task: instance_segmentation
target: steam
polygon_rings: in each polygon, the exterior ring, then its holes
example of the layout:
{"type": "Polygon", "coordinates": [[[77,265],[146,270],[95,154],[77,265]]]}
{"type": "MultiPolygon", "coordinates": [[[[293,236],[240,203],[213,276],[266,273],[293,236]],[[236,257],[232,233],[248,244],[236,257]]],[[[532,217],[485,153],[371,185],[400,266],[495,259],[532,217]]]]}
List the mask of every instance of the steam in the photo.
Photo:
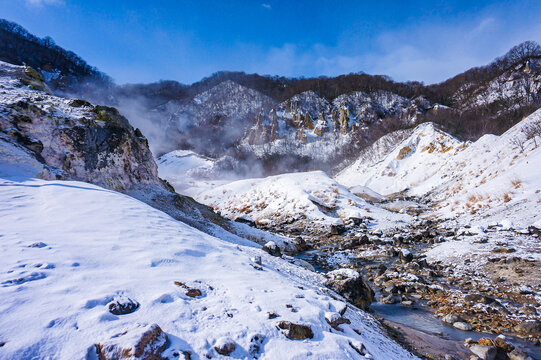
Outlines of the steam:
{"type": "Polygon", "coordinates": [[[156,158],[163,154],[174,150],[178,148],[173,133],[177,132],[177,128],[171,128],[171,124],[168,118],[156,111],[151,111],[147,100],[141,96],[133,98],[121,97],[117,99],[115,106],[123,116],[125,116],[133,127],[139,128],[148,141],[150,149],[153,154],[156,158]]]}

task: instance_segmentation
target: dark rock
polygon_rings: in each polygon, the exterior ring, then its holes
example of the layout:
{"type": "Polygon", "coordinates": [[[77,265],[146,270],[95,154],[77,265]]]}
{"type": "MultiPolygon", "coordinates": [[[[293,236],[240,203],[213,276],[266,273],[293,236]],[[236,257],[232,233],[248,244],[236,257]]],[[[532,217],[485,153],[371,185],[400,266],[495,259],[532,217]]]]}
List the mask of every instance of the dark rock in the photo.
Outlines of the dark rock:
{"type": "Polygon", "coordinates": [[[496,300],[488,296],[481,294],[469,294],[465,296],[464,301],[471,304],[491,304],[495,302],[496,300]]]}
{"type": "Polygon", "coordinates": [[[268,313],[268,319],[273,319],[279,317],[279,315],[275,313],[268,313]]]}
{"type": "Polygon", "coordinates": [[[109,312],[115,315],[123,315],[132,313],[139,308],[139,303],[136,301],[129,298],[125,296],[116,296],[113,301],[108,304],[109,312]]]}
{"type": "MultiPolygon", "coordinates": [[[[136,331],[141,333],[136,337],[137,340],[133,346],[128,347],[124,344],[121,345],[117,343],[96,344],[94,349],[99,360],[116,360],[128,358],[135,358],[139,360],[161,360],[166,358],[161,356],[162,352],[166,349],[168,340],[167,336],[157,324],[145,327],[146,328],[131,330],[134,332],[136,331]]],[[[123,336],[131,332],[127,332],[115,338],[120,340],[121,344],[123,336]]]]}
{"type": "Polygon", "coordinates": [[[509,352],[513,350],[513,346],[512,346],[505,341],[505,337],[501,335],[500,335],[496,337],[493,342],[496,347],[496,348],[500,349],[504,352],[509,352]]]}
{"type": "Polygon", "coordinates": [[[232,353],[235,349],[236,345],[231,339],[223,338],[224,339],[219,339],[214,347],[215,350],[221,355],[227,356],[232,353]]]}
{"type": "Polygon", "coordinates": [[[341,269],[327,273],[328,281],[324,284],[329,288],[343,296],[347,301],[360,308],[366,310],[374,299],[374,292],[361,276],[355,271],[347,269],[341,269]]]}
{"type": "Polygon", "coordinates": [[[413,259],[413,254],[408,250],[403,249],[399,254],[399,260],[403,263],[408,263],[412,261],[413,259]]]}
{"type": "Polygon", "coordinates": [[[243,223],[248,225],[251,226],[256,226],[255,221],[246,215],[242,215],[234,219],[235,222],[243,223]]]}
{"type": "Polygon", "coordinates": [[[277,244],[275,242],[271,241],[268,241],[262,248],[262,250],[268,253],[273,256],[280,257],[282,256],[281,251],[277,244]]]}
{"type": "Polygon", "coordinates": [[[258,354],[261,350],[262,345],[265,339],[265,335],[257,334],[252,336],[250,340],[249,353],[253,356],[258,354]]]}
{"type": "Polygon", "coordinates": [[[79,99],[73,99],[69,104],[70,106],[75,107],[81,107],[83,106],[88,107],[92,107],[92,104],[89,102],[85,100],[79,99]]]}
{"type": "Polygon", "coordinates": [[[302,340],[310,338],[311,339],[314,335],[310,327],[306,325],[296,324],[291,322],[285,321],[280,321],[277,327],[281,330],[288,339],[295,340],[302,340]]]}
{"type": "Polygon", "coordinates": [[[339,327],[339,325],[344,324],[349,324],[352,322],[348,319],[343,317],[340,313],[336,312],[327,312],[329,313],[325,313],[325,318],[329,325],[335,329],[335,330],[342,331],[339,327]]]}
{"type": "Polygon", "coordinates": [[[297,236],[295,240],[296,240],[296,245],[297,251],[301,252],[310,249],[310,247],[306,242],[301,236],[297,236]]]}
{"type": "Polygon", "coordinates": [[[34,243],[28,246],[28,247],[35,248],[42,248],[48,246],[45,243],[41,242],[37,242],[35,243],[34,243]]]}
{"type": "Polygon", "coordinates": [[[347,231],[345,225],[341,224],[332,224],[330,227],[330,234],[333,235],[340,235],[347,231]]]}
{"type": "Polygon", "coordinates": [[[344,240],[340,242],[340,250],[343,250],[352,249],[360,245],[359,240],[360,239],[354,238],[347,238],[349,239],[344,239],[344,240]]]}
{"type": "Polygon", "coordinates": [[[194,298],[202,295],[202,291],[196,288],[190,288],[186,293],[187,296],[194,298]]]}

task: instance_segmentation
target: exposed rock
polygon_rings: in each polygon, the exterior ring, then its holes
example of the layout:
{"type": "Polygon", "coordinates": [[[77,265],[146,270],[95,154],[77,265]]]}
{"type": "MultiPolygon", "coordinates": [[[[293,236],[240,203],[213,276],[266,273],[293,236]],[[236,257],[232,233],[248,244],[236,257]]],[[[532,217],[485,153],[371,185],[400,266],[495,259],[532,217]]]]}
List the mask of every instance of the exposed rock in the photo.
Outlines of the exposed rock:
{"type": "Polygon", "coordinates": [[[345,324],[349,324],[352,322],[348,319],[343,317],[340,313],[336,312],[326,312],[325,314],[325,318],[328,323],[336,330],[341,330],[338,325],[345,324]]]}
{"type": "Polygon", "coordinates": [[[510,352],[507,355],[510,360],[533,360],[533,358],[531,357],[526,353],[517,349],[515,349],[510,352]]]}
{"type": "Polygon", "coordinates": [[[138,302],[127,297],[122,295],[116,297],[108,305],[109,312],[115,315],[122,315],[129,314],[137,310],[140,306],[138,302]]]}
{"type": "Polygon", "coordinates": [[[468,303],[479,304],[477,303],[484,304],[491,304],[495,302],[495,299],[492,298],[488,296],[481,294],[469,294],[465,296],[464,301],[468,303]]]}
{"type": "Polygon", "coordinates": [[[251,337],[250,341],[249,352],[252,356],[256,355],[261,351],[261,347],[265,339],[265,336],[261,334],[256,334],[251,337]]]}
{"type": "Polygon", "coordinates": [[[350,269],[340,269],[329,272],[325,275],[330,279],[324,284],[329,288],[343,296],[347,301],[360,308],[366,310],[374,299],[374,292],[358,272],[350,269]]]}
{"type": "Polygon", "coordinates": [[[48,246],[45,243],[41,242],[38,242],[34,243],[30,245],[28,245],[28,247],[35,248],[42,248],[48,246]]]}
{"type": "Polygon", "coordinates": [[[522,334],[527,335],[532,335],[537,336],[541,335],[541,320],[527,320],[522,322],[515,326],[515,331],[522,334]]]}
{"type": "Polygon", "coordinates": [[[94,349],[99,360],[118,360],[122,359],[145,360],[161,360],[166,358],[161,356],[162,352],[166,349],[167,345],[168,337],[157,324],[135,329],[121,334],[110,341],[103,344],[96,344],[94,349]],[[126,344],[134,344],[127,347],[126,344]]]}
{"type": "Polygon", "coordinates": [[[280,257],[282,256],[281,251],[277,244],[275,242],[271,241],[268,241],[262,248],[262,250],[268,253],[273,256],[280,257]]]}
{"type": "Polygon", "coordinates": [[[397,301],[396,297],[392,295],[387,295],[389,296],[381,296],[380,298],[380,302],[384,304],[395,304],[397,301]]]}
{"type": "Polygon", "coordinates": [[[465,331],[470,331],[472,330],[472,326],[469,324],[464,322],[458,321],[456,323],[455,321],[452,325],[454,328],[465,331]]]}
{"type": "Polygon", "coordinates": [[[488,346],[482,345],[474,344],[470,346],[470,351],[479,357],[480,359],[485,360],[494,360],[496,357],[497,351],[495,347],[488,346]]]}
{"type": "Polygon", "coordinates": [[[412,261],[413,259],[413,255],[409,250],[403,249],[399,254],[399,260],[403,263],[408,263],[412,261]]]}
{"type": "Polygon", "coordinates": [[[342,224],[332,224],[330,227],[330,234],[333,235],[339,235],[343,234],[346,230],[346,227],[342,224]]]}
{"type": "Polygon", "coordinates": [[[261,256],[255,255],[257,256],[252,257],[251,260],[254,263],[258,265],[262,265],[262,261],[261,256]]]}
{"type": "Polygon", "coordinates": [[[454,314],[448,314],[442,318],[442,321],[448,324],[454,324],[454,323],[463,321],[458,315],[454,314]]]}
{"type": "Polygon", "coordinates": [[[185,295],[190,297],[193,298],[200,296],[202,296],[202,292],[200,289],[194,288],[191,287],[182,282],[178,281],[175,281],[174,284],[181,287],[185,289],[186,291],[185,295]]]}
{"type": "Polygon", "coordinates": [[[33,68],[29,66],[24,66],[24,73],[20,74],[19,77],[20,81],[25,85],[29,86],[31,90],[45,91],[50,92],[50,90],[47,85],[46,85],[42,75],[37,71],[33,68]]]}
{"type": "Polygon", "coordinates": [[[513,346],[512,346],[505,341],[505,336],[501,335],[500,335],[496,337],[493,342],[495,346],[499,349],[503,350],[505,352],[509,352],[513,350],[513,346]]]}
{"type": "Polygon", "coordinates": [[[302,340],[310,338],[311,339],[314,335],[310,327],[306,325],[297,324],[287,321],[280,321],[277,327],[281,330],[288,339],[295,340],[302,340]]]}
{"type": "Polygon", "coordinates": [[[89,102],[85,100],[81,99],[73,99],[69,104],[70,106],[75,107],[83,107],[81,106],[88,107],[92,107],[92,104],[89,102]]]}
{"type": "Polygon", "coordinates": [[[214,346],[214,349],[220,354],[226,356],[227,356],[232,353],[235,349],[236,345],[234,341],[228,338],[219,338],[214,346]]]}

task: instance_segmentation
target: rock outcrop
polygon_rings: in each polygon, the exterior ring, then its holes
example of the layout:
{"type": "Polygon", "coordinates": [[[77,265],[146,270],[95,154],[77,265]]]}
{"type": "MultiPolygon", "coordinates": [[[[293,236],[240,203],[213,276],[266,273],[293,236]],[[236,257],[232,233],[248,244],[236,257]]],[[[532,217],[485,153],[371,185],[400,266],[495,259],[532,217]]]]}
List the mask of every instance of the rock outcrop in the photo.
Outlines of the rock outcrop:
{"type": "Polygon", "coordinates": [[[338,269],[330,272],[326,274],[329,280],[324,284],[329,288],[341,295],[350,303],[362,309],[366,310],[372,302],[375,294],[359,273],[350,269],[338,269]]]}

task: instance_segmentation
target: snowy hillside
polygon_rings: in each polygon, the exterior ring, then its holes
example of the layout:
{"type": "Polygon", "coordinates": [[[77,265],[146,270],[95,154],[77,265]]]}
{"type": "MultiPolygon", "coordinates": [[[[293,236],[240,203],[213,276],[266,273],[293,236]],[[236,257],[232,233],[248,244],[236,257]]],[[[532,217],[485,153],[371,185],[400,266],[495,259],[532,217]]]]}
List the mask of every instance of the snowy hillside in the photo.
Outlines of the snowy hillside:
{"type": "MultiPolygon", "coordinates": [[[[384,151],[380,149],[381,143],[376,143],[369,156],[363,156],[355,163],[336,176],[337,181],[348,186],[363,185],[385,195],[405,190],[411,195],[422,196],[426,195],[430,200],[436,203],[435,208],[440,216],[463,216],[462,221],[473,217],[488,216],[495,222],[502,221],[509,217],[523,226],[531,225],[535,221],[541,201],[541,186],[540,177],[541,152],[538,145],[541,140],[541,112],[539,110],[500,136],[486,135],[471,144],[463,143],[439,130],[429,123],[420,125],[404,140],[397,144],[387,140],[388,146],[384,151]]],[[[387,135],[386,139],[403,137],[403,132],[395,135],[387,135]]]]}
{"type": "Polygon", "coordinates": [[[211,206],[225,216],[233,219],[242,216],[248,216],[254,221],[263,225],[274,226],[291,223],[302,224],[307,227],[317,229],[325,229],[332,225],[343,225],[354,219],[372,218],[374,222],[372,225],[383,228],[387,227],[404,226],[410,219],[409,215],[393,213],[373,205],[351,193],[346,188],[330,178],[321,170],[311,172],[286,174],[257,179],[248,179],[234,182],[205,191],[197,195],[196,199],[211,206]]]}
{"type": "Polygon", "coordinates": [[[411,132],[408,137],[396,145],[392,140],[399,139],[405,136],[404,132],[387,136],[374,145],[372,151],[366,151],[368,156],[364,155],[356,162],[338,174],[335,178],[338,182],[347,186],[363,185],[381,194],[389,194],[413,188],[435,175],[439,173],[441,167],[447,160],[466,148],[466,144],[438,129],[431,122],[420,125],[411,132]]]}
{"type": "Polygon", "coordinates": [[[384,336],[370,316],[333,298],[323,287],[324,278],[255,249],[226,242],[200,232],[130,197],[86,183],[51,181],[4,176],[0,181],[0,246],[4,259],[0,265],[0,295],[1,301],[0,334],[0,358],[6,359],[52,358],[65,359],[96,358],[96,351],[110,355],[116,352],[155,353],[173,359],[183,354],[191,354],[191,359],[221,358],[217,351],[230,351],[233,358],[297,359],[344,359],[361,358],[360,352],[370,353],[374,359],[407,359],[413,357],[384,336]],[[302,341],[288,339],[276,325],[283,321],[309,326],[313,335],[302,341]],[[344,315],[351,323],[340,325],[341,331],[334,330],[326,321],[347,306],[344,315]],[[256,255],[263,257],[261,268],[250,259],[256,255]]]}
{"type": "Polygon", "coordinates": [[[419,194],[431,190],[431,199],[438,201],[439,215],[464,215],[463,220],[478,217],[488,218],[493,222],[504,222],[511,225],[527,227],[538,221],[541,208],[541,149],[538,145],[541,140],[541,111],[539,110],[500,136],[485,135],[461,153],[448,160],[438,173],[413,192],[419,194]]]}
{"type": "Polygon", "coordinates": [[[216,180],[220,177],[213,171],[216,164],[216,160],[197,154],[192,151],[184,150],[176,150],[163,155],[157,159],[159,176],[167,181],[174,187],[176,192],[187,195],[192,196],[208,187],[213,187],[228,182],[227,180],[216,180]]]}

